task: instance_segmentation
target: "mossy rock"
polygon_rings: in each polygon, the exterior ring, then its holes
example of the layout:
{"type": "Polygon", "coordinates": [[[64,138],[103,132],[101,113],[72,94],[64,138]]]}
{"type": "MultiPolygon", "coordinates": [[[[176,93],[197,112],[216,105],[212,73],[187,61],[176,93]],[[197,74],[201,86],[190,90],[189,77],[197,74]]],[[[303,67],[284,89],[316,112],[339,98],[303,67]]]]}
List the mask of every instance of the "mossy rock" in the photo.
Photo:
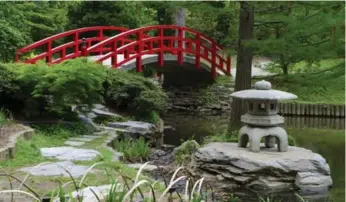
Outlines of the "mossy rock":
{"type": "Polygon", "coordinates": [[[200,146],[195,140],[189,140],[185,142],[180,146],[174,149],[173,153],[175,161],[180,164],[183,164],[184,162],[188,162],[191,160],[191,156],[195,153],[200,146]]]}

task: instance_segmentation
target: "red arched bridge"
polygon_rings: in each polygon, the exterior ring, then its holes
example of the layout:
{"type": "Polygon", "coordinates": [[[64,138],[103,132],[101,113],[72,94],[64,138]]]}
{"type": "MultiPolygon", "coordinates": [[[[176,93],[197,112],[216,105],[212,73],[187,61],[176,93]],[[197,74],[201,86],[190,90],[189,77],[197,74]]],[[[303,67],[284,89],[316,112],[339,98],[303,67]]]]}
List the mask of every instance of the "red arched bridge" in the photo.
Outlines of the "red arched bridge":
{"type": "Polygon", "coordinates": [[[21,62],[33,64],[40,60],[44,60],[49,64],[55,64],[70,59],[89,56],[93,60],[107,64],[114,68],[122,68],[126,69],[135,68],[138,72],[142,72],[142,65],[157,62],[163,67],[164,61],[176,60],[181,66],[184,62],[194,64],[198,69],[202,67],[210,70],[214,79],[218,73],[230,75],[231,65],[231,59],[222,52],[222,47],[218,45],[215,41],[201,33],[186,27],[171,25],[155,25],[134,29],[112,26],[99,26],[82,28],[68,31],[46,38],[22,48],[17,51],[16,56],[16,62],[21,62]],[[174,36],[165,36],[167,30],[173,31],[178,34],[174,36]],[[28,57],[31,53],[36,55],[28,57]]]}

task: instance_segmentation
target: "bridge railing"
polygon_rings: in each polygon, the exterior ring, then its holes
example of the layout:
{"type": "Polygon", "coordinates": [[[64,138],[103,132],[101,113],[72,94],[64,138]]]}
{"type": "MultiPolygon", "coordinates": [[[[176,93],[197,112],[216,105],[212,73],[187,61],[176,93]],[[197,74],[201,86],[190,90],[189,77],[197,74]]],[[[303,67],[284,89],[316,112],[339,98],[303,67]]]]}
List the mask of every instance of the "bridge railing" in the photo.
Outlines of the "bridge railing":
{"type": "MultiPolygon", "coordinates": [[[[95,26],[93,27],[89,27],[72,30],[57,34],[46,38],[29,45],[18,50],[17,51],[15,61],[18,62],[31,63],[35,63],[39,60],[45,59],[46,62],[50,64],[62,62],[63,60],[75,58],[81,55],[81,46],[84,41],[87,49],[95,43],[105,40],[108,36],[105,36],[105,31],[114,31],[120,33],[129,30],[123,27],[109,26],[95,26]],[[34,51],[36,55],[31,58],[24,58],[21,56],[34,51]],[[62,40],[64,39],[71,40],[61,45],[54,46],[55,44],[59,44],[57,40],[62,40]],[[88,34],[92,37],[86,37],[83,42],[82,36],[88,34]],[[58,57],[52,57],[57,55],[58,53],[58,57]],[[73,51],[67,51],[71,49],[73,51]]],[[[106,47],[99,47],[98,49],[94,49],[93,52],[94,53],[102,54],[104,52],[109,52],[110,49],[106,47]]],[[[127,40],[122,43],[127,43],[132,40],[127,40]]]]}
{"type": "Polygon", "coordinates": [[[164,54],[167,52],[177,56],[178,63],[182,65],[185,53],[194,55],[197,68],[201,68],[201,60],[209,62],[211,67],[212,76],[216,78],[216,70],[218,69],[230,76],[231,60],[229,56],[224,59],[222,52],[222,46],[217,45],[215,41],[201,33],[186,27],[182,27],[173,25],[156,25],[129,30],[104,40],[95,45],[90,47],[85,51],[84,56],[88,55],[102,47],[110,47],[110,51],[101,57],[96,61],[101,62],[107,59],[111,58],[111,64],[113,68],[121,67],[124,64],[134,59],[136,60],[136,69],[138,72],[142,71],[142,56],[149,54],[157,54],[159,63],[162,67],[163,65],[164,54]],[[176,30],[179,36],[165,36],[164,34],[166,29],[172,30],[176,30]],[[194,35],[194,39],[183,37],[184,31],[194,35]],[[145,34],[151,31],[156,31],[157,35],[151,37],[145,34]],[[125,44],[121,42],[132,37],[136,39],[125,44]],[[124,60],[118,61],[117,55],[122,54],[124,55],[124,60]],[[130,55],[130,54],[133,49],[136,54],[130,55]]]}

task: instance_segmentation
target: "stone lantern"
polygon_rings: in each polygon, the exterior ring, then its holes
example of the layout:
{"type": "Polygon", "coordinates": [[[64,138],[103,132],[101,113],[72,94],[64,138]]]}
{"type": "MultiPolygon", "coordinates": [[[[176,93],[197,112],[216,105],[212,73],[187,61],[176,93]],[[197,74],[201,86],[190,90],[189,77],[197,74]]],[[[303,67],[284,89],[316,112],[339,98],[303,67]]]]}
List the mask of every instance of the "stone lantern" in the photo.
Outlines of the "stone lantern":
{"type": "Polygon", "coordinates": [[[279,151],[284,152],[288,150],[288,139],[286,131],[279,125],[284,124],[284,118],[277,114],[277,105],[279,100],[288,99],[295,99],[298,97],[293,94],[277,90],[271,90],[271,83],[263,80],[255,83],[255,89],[244,90],[232,93],[231,96],[248,101],[248,112],[244,115],[241,116],[241,121],[246,124],[240,130],[238,136],[238,147],[246,147],[249,141],[249,149],[253,152],[260,152],[260,144],[262,137],[264,137],[266,147],[270,148],[274,147],[276,142],[279,151]]]}

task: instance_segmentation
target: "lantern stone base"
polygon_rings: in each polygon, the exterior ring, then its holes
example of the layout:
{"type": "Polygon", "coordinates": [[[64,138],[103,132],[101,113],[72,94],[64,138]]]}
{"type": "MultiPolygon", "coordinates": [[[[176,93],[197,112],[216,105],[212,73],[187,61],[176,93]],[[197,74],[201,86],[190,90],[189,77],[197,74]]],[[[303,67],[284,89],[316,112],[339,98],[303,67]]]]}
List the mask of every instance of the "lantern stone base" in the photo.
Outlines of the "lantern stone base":
{"type": "Polygon", "coordinates": [[[258,191],[262,193],[267,191],[272,193],[299,190],[301,195],[308,195],[316,193],[323,195],[327,193],[332,184],[332,180],[330,174],[330,168],[325,159],[320,155],[304,148],[289,146],[287,152],[278,152],[273,148],[266,148],[264,144],[261,144],[262,150],[260,153],[249,152],[246,148],[238,147],[236,143],[215,142],[206,145],[198,149],[194,156],[193,164],[196,176],[201,177],[205,177],[205,181],[211,185],[216,190],[227,192],[250,189],[252,191],[258,191]]]}
{"type": "Polygon", "coordinates": [[[278,151],[285,152],[287,151],[288,147],[288,139],[286,131],[282,128],[277,126],[271,127],[254,127],[247,125],[245,125],[240,129],[238,137],[238,146],[241,147],[247,147],[248,141],[249,143],[249,147],[250,151],[255,152],[259,152],[260,150],[260,143],[262,138],[264,137],[265,139],[265,146],[268,148],[274,148],[276,142],[277,144],[278,151]]]}

